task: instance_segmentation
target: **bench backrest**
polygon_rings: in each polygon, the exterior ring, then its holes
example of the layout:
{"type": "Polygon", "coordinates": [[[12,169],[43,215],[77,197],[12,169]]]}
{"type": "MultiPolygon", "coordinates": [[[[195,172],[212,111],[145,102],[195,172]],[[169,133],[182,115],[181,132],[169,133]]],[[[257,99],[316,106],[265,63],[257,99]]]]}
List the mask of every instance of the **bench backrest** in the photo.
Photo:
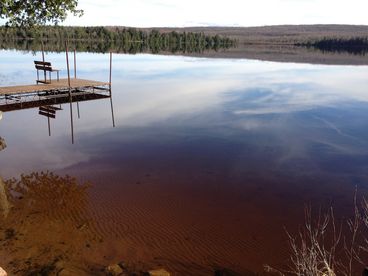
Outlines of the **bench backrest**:
{"type": "Polygon", "coordinates": [[[38,70],[51,71],[53,70],[50,62],[36,61],[34,61],[35,67],[38,70]]]}

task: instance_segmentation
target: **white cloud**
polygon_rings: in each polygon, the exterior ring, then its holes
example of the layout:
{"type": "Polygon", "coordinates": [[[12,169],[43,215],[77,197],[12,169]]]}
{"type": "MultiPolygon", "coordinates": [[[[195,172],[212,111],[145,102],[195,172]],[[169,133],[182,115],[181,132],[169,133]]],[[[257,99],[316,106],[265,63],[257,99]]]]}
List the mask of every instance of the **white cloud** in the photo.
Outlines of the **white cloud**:
{"type": "Polygon", "coordinates": [[[368,18],[365,13],[368,7],[368,2],[364,0],[262,0],[229,0],[225,1],[193,0],[180,1],[175,0],[79,0],[79,7],[85,10],[85,15],[80,18],[70,16],[64,24],[69,25],[118,25],[144,27],[177,26],[210,25],[233,26],[251,26],[287,24],[368,24],[368,18]]]}

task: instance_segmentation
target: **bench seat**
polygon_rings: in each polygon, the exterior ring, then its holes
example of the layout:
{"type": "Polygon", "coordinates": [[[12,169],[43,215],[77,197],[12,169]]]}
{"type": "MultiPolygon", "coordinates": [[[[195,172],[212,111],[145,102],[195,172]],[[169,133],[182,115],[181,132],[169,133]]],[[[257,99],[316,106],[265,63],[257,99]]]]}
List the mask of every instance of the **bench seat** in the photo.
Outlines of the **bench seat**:
{"type": "Polygon", "coordinates": [[[52,77],[51,79],[51,74],[52,72],[56,72],[57,74],[57,81],[59,81],[59,71],[61,70],[53,68],[50,62],[36,61],[34,61],[35,67],[35,68],[37,71],[37,78],[36,83],[43,83],[48,84],[46,83],[51,83],[52,77]],[[43,71],[44,73],[44,80],[40,80],[39,75],[39,71],[43,71]],[[45,72],[49,72],[49,80],[47,80],[47,73],[45,72]]]}

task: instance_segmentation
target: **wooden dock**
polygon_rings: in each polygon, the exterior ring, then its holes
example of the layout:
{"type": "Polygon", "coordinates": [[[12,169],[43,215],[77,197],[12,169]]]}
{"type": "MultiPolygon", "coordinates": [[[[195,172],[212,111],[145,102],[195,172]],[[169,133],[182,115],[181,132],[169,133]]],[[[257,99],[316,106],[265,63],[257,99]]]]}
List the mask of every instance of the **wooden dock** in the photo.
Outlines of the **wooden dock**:
{"type": "Polygon", "coordinates": [[[79,102],[82,102],[94,100],[109,99],[110,103],[112,118],[112,125],[115,127],[112,98],[111,93],[111,83],[73,78],[75,79],[70,79],[70,87],[68,79],[61,79],[48,84],[28,85],[14,86],[0,87],[0,120],[4,112],[8,112],[29,109],[39,108],[38,114],[47,117],[49,137],[51,134],[51,119],[56,119],[56,111],[62,111],[63,109],[62,105],[69,104],[71,127],[71,132],[72,142],[74,145],[74,125],[73,110],[72,106],[75,102],[77,106],[78,118],[80,118],[79,102]]]}
{"type": "Polygon", "coordinates": [[[56,111],[62,110],[62,104],[70,103],[71,132],[72,142],[74,144],[74,133],[73,112],[72,103],[77,102],[78,118],[80,118],[79,106],[79,102],[109,98],[110,100],[113,127],[115,127],[111,89],[112,69],[112,54],[110,51],[110,59],[109,82],[102,82],[93,80],[77,79],[76,60],[76,50],[74,50],[74,78],[70,77],[69,59],[68,50],[68,43],[65,41],[66,51],[67,74],[68,78],[59,79],[59,69],[51,68],[51,62],[46,62],[43,49],[42,52],[42,61],[34,61],[37,72],[37,79],[36,84],[0,87],[0,120],[2,117],[2,113],[12,111],[31,108],[39,108],[39,114],[48,118],[48,126],[49,136],[51,136],[51,130],[50,119],[56,119],[56,111]],[[51,80],[51,72],[57,72],[57,80],[51,80]],[[39,71],[43,71],[44,79],[40,80],[39,71]],[[49,77],[47,80],[47,73],[49,73],[49,77]]]}
{"type": "Polygon", "coordinates": [[[72,78],[74,79],[70,79],[70,89],[68,79],[53,80],[51,83],[45,84],[24,85],[0,87],[0,111],[4,112],[9,111],[28,108],[46,104],[60,104],[69,101],[81,101],[83,99],[103,98],[108,96],[111,97],[111,88],[110,83],[91,80],[72,78]]]}
{"type": "MultiPolygon", "coordinates": [[[[14,86],[0,87],[0,96],[16,95],[33,94],[41,92],[55,92],[69,90],[68,79],[60,79],[59,81],[55,80],[48,84],[42,84],[26,85],[14,86]]],[[[105,82],[93,81],[95,80],[76,79],[72,78],[70,81],[70,87],[72,90],[95,89],[109,90],[109,83],[105,82]]]]}
{"type": "MultiPolygon", "coordinates": [[[[52,105],[58,105],[63,104],[70,103],[70,97],[66,94],[55,97],[42,97],[39,99],[36,98],[32,100],[25,101],[19,102],[13,101],[9,101],[5,104],[0,103],[0,112],[5,112],[16,111],[25,109],[29,109],[52,105]]],[[[100,93],[78,93],[72,97],[73,104],[74,103],[89,101],[93,100],[108,99],[112,97],[108,95],[100,93]]],[[[1,118],[1,113],[0,114],[0,120],[1,118]]]]}

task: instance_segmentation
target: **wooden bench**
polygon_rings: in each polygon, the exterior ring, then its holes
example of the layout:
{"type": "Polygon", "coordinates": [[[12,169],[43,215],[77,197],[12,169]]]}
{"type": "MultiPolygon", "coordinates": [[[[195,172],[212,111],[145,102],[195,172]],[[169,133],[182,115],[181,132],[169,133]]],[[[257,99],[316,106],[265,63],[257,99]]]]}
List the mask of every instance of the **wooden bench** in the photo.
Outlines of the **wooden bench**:
{"type": "Polygon", "coordinates": [[[38,61],[34,61],[35,67],[37,71],[37,78],[36,83],[43,83],[48,84],[46,83],[51,83],[51,74],[52,72],[56,72],[57,74],[57,81],[59,81],[59,72],[60,70],[52,68],[51,63],[49,62],[38,61]],[[44,73],[44,80],[40,80],[39,77],[39,71],[43,71],[44,73]],[[49,80],[47,80],[47,72],[49,72],[49,80]]]}

